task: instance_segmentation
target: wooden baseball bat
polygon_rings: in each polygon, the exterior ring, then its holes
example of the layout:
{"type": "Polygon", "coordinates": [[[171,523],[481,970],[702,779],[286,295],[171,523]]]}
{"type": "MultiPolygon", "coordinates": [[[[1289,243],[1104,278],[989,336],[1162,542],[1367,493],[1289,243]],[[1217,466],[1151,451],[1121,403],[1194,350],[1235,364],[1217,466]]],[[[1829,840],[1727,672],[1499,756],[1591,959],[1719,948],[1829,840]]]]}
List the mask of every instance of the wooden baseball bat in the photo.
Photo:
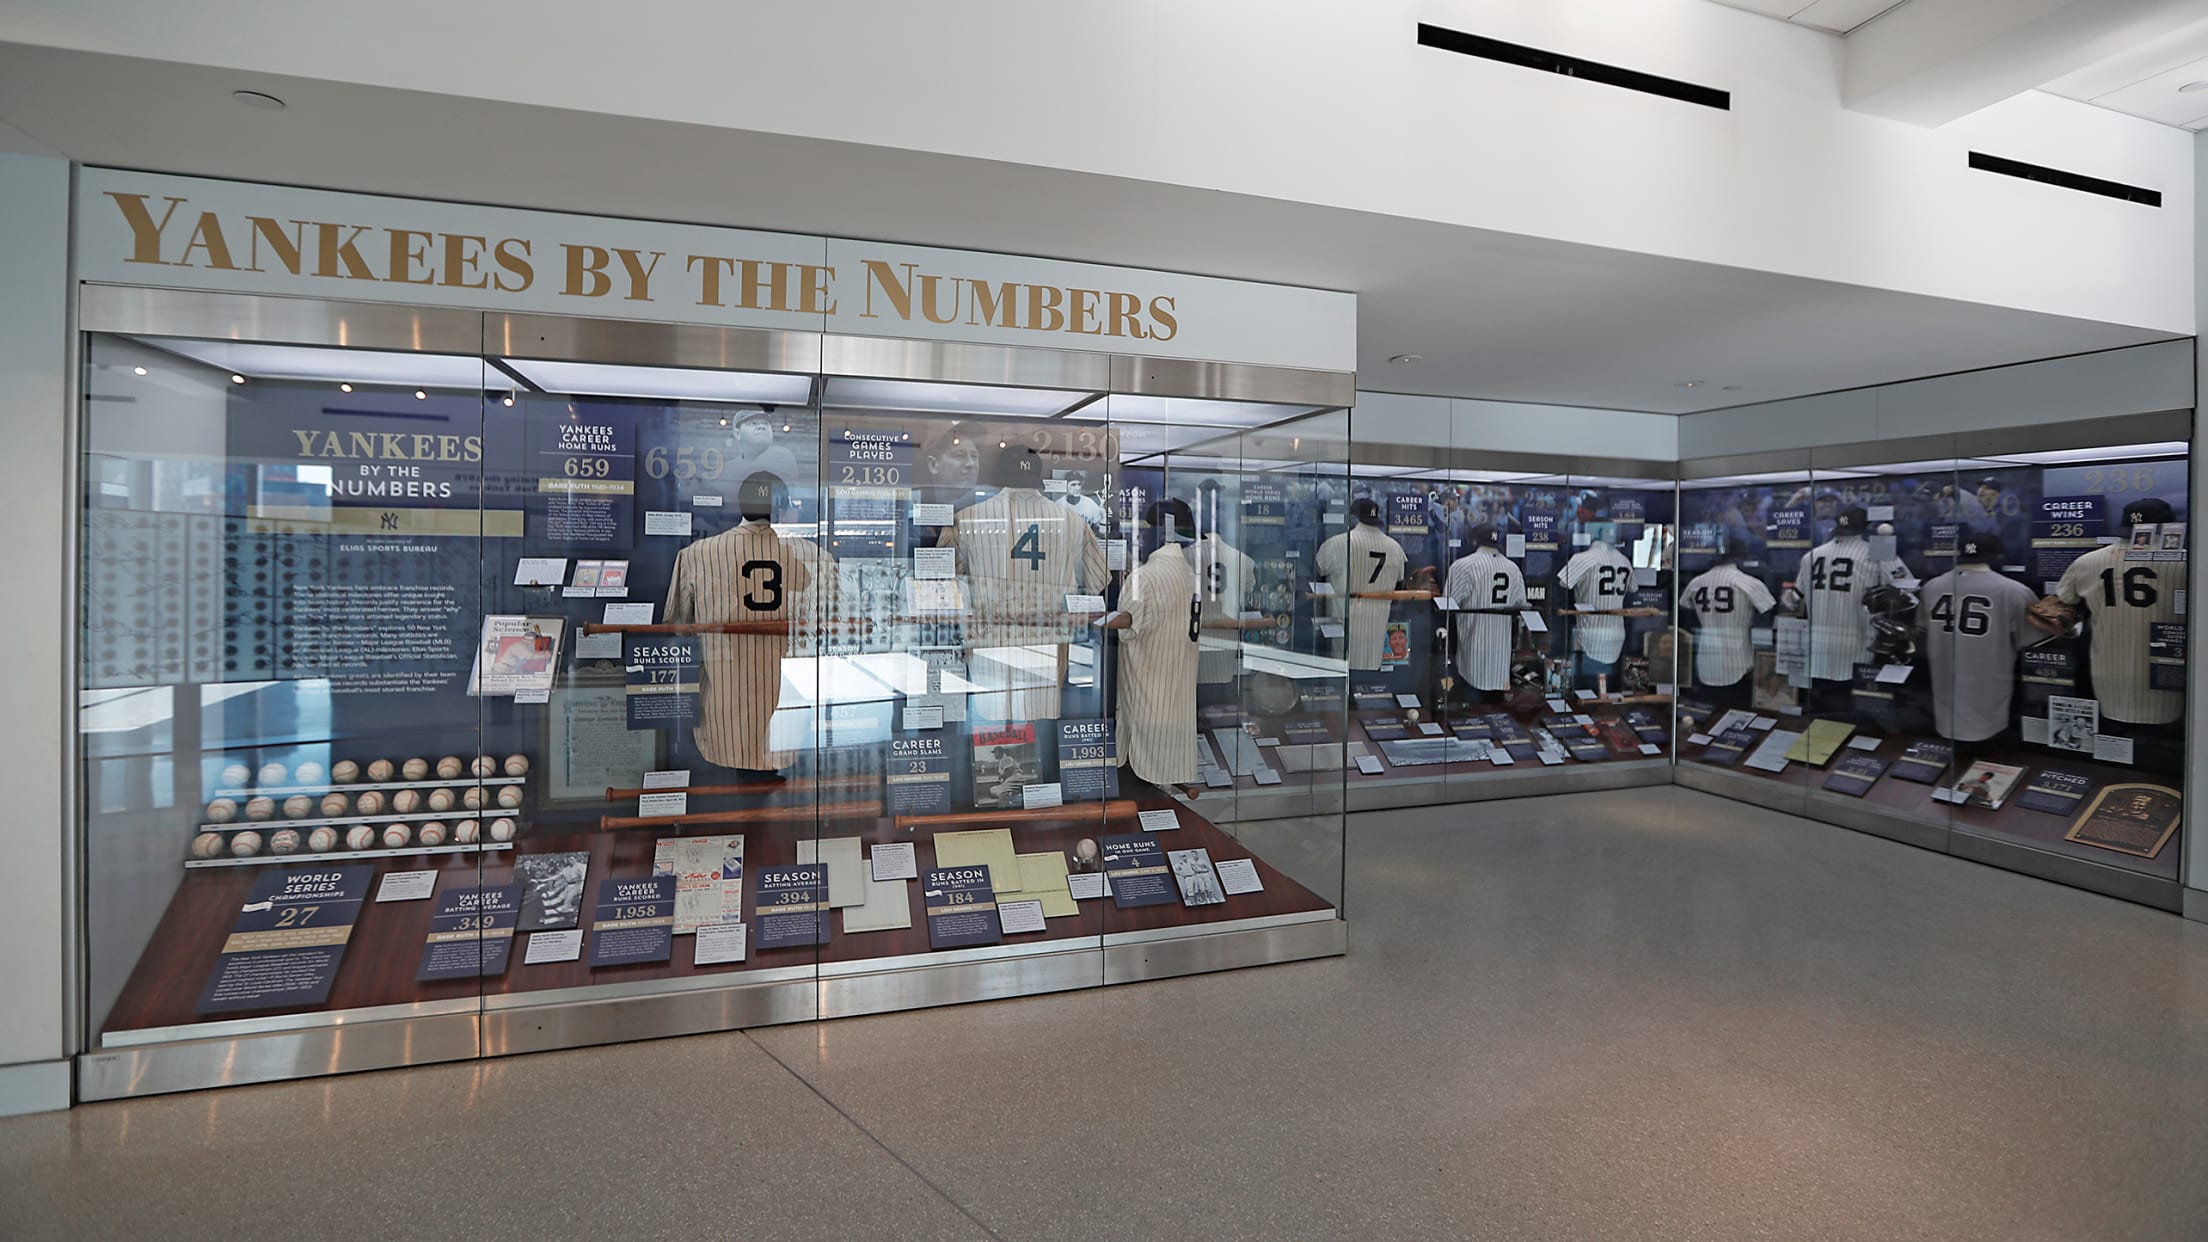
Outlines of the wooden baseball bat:
{"type": "Polygon", "coordinates": [[[662,792],[681,792],[700,795],[738,795],[826,789],[849,789],[872,788],[878,779],[870,776],[845,776],[775,782],[760,782],[730,785],[695,785],[657,789],[626,789],[607,787],[604,800],[611,801],[633,799],[647,793],[662,792]]]}
{"type": "Polygon", "coordinates": [[[1046,821],[1099,822],[1137,817],[1139,808],[1133,800],[1118,799],[1102,803],[1087,802],[1051,808],[1017,808],[993,811],[982,811],[896,816],[893,823],[900,830],[909,831],[918,827],[949,827],[961,825],[996,825],[1007,821],[1024,822],[1046,821]]]}
{"type": "Polygon", "coordinates": [[[787,807],[768,807],[656,817],[601,816],[601,830],[647,827],[674,827],[699,824],[808,822],[818,819],[845,818],[878,818],[883,810],[879,801],[787,807]]]}
{"type": "MultiPolygon", "coordinates": [[[[785,619],[771,619],[709,623],[586,623],[582,628],[583,634],[622,633],[683,635],[688,634],[726,634],[787,636],[798,623],[785,619]]],[[[804,629],[817,632],[842,629],[872,629],[872,620],[842,621],[823,620],[804,623],[804,629]]]]}

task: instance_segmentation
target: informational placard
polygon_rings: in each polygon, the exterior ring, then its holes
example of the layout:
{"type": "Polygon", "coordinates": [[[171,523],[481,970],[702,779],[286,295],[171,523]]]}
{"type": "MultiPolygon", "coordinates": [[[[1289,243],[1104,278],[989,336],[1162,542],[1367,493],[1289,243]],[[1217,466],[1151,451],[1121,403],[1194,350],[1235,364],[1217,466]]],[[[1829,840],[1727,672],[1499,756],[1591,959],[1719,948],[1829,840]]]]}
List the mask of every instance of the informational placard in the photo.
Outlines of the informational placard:
{"type": "Polygon", "coordinates": [[[2044,767],[2030,776],[2016,799],[2016,804],[2022,808],[2046,814],[2065,816],[2072,814],[2094,786],[2094,779],[2084,774],[2044,767]]]}
{"type": "Polygon", "coordinates": [[[1245,526],[1281,526],[1286,522],[1287,506],[1285,490],[1280,483],[1249,481],[1243,484],[1241,501],[1242,521],[1245,526]]]}
{"type": "Polygon", "coordinates": [[[688,510],[676,511],[650,511],[645,514],[644,531],[647,536],[691,537],[693,533],[693,513],[688,510]]]}
{"type": "Polygon", "coordinates": [[[1811,547],[1814,541],[1809,511],[1801,508],[1772,509],[1767,520],[1766,547],[1773,550],[1805,550],[1811,547]]]}
{"type": "Polygon", "coordinates": [[[2183,691],[2186,685],[2185,672],[2187,644],[2187,628],[2185,622],[2152,622],[2149,626],[2149,687],[2153,689],[2183,691]]]}
{"type": "Polygon", "coordinates": [[[490,887],[469,887],[447,890],[439,901],[417,971],[416,981],[451,978],[494,977],[505,973],[519,916],[521,890],[519,884],[490,887]]]}
{"type": "Polygon", "coordinates": [[[754,905],[757,947],[767,949],[828,944],[831,934],[827,865],[814,863],[758,868],[754,905]]]}
{"type": "Polygon", "coordinates": [[[194,1012],[201,1014],[316,1006],[326,1001],[375,870],[372,864],[264,871],[258,875],[225,942],[215,970],[200,995],[194,1012]]]}
{"type": "Polygon", "coordinates": [[[1389,534],[1423,536],[1428,532],[1427,503],[1423,490],[1405,489],[1393,489],[1386,494],[1385,520],[1389,534]]]}
{"type": "Polygon", "coordinates": [[[666,874],[639,878],[611,878],[601,883],[591,928],[589,963],[592,968],[666,961],[671,957],[677,879],[666,874]]]}
{"type": "Polygon", "coordinates": [[[996,943],[1003,937],[990,870],[980,865],[930,869],[923,879],[923,898],[931,949],[938,950],[996,943]]]}
{"type": "Polygon", "coordinates": [[[627,547],[632,539],[635,482],[634,421],[628,406],[587,401],[531,400],[528,423],[536,488],[541,500],[541,527],[529,533],[561,546],[627,547]]]}
{"type": "Polygon", "coordinates": [[[871,878],[878,882],[908,880],[917,878],[915,845],[910,842],[884,843],[874,845],[870,856],[871,878]]]}
{"type": "Polygon", "coordinates": [[[1137,815],[1142,832],[1151,832],[1177,830],[1181,827],[1176,809],[1171,808],[1140,810],[1137,815]]]}
{"type": "Polygon", "coordinates": [[[1118,796],[1119,790],[1115,721],[1111,719],[1059,720],[1057,744],[1059,779],[1063,799],[1076,802],[1118,796]]]}
{"type": "Polygon", "coordinates": [[[1047,925],[1044,904],[1041,900],[1020,900],[1001,903],[999,913],[1002,932],[1007,935],[1041,933],[1047,931],[1047,925]]]}
{"type": "Polygon", "coordinates": [[[1105,876],[1100,872],[1070,873],[1067,880],[1069,895],[1077,901],[1082,900],[1100,899],[1110,894],[1105,876]]]}
{"type": "Polygon", "coordinates": [[[927,547],[915,549],[913,555],[912,577],[921,581],[953,579],[956,575],[956,547],[927,547]]]}
{"type": "Polygon", "coordinates": [[[376,904],[428,899],[434,892],[438,874],[435,870],[422,869],[418,870],[386,872],[378,886],[374,900],[376,904]]]}
{"type": "Polygon", "coordinates": [[[1023,809],[1047,809],[1064,805],[1063,786],[1057,782],[1031,782],[1020,786],[1020,804],[1023,809]]]}
{"type": "Polygon", "coordinates": [[[2034,580],[2057,581],[2077,557],[2099,546],[2109,532],[2105,498],[2093,495],[2044,496],[2033,504],[2030,526],[2030,544],[2032,552],[2030,575],[2034,580]]]}
{"type": "Polygon", "coordinates": [[[1102,869],[1109,878],[1115,905],[1122,908],[1171,903],[1177,899],[1164,849],[1155,835],[1150,833],[1106,835],[1100,839],[1102,869]]]}
{"type": "MultiPolygon", "coordinates": [[[[552,799],[601,798],[606,787],[633,788],[656,760],[656,733],[628,729],[625,691],[621,685],[568,685],[555,692],[551,724],[549,790],[552,799]]],[[[618,645],[621,635],[607,635],[618,645]]]]}
{"type": "Polygon", "coordinates": [[[946,813],[951,809],[950,766],[943,736],[892,737],[886,780],[891,815],[915,815],[946,813]]]}
{"type": "Polygon", "coordinates": [[[1230,896],[1264,891],[1262,880],[1252,858],[1216,860],[1216,870],[1223,892],[1230,896]]]}
{"type": "Polygon", "coordinates": [[[658,730],[693,725],[699,717],[700,658],[696,641],[689,637],[652,635],[630,642],[626,667],[627,727],[632,730],[658,730]]]}
{"type": "Polygon", "coordinates": [[[913,451],[909,431],[844,429],[828,437],[825,447],[825,479],[837,522],[895,522],[899,506],[907,499],[912,482],[913,451]]]}
{"type": "Polygon", "coordinates": [[[747,955],[748,926],[742,923],[731,923],[698,928],[693,951],[693,965],[702,966],[744,962],[747,955]]]}

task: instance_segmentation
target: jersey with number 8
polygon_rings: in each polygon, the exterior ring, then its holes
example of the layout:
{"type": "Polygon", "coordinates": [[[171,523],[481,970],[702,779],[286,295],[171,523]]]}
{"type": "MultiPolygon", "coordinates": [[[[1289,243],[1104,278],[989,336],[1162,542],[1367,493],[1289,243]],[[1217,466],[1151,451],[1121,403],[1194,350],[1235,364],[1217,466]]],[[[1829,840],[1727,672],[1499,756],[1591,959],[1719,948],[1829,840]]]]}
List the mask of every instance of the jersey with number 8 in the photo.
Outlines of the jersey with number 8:
{"type": "Polygon", "coordinates": [[[2126,723],[2161,724],[2177,720],[2183,712],[2183,692],[2150,688],[2149,646],[2154,624],[2182,621],[2176,605],[2186,580],[2186,561],[2127,562],[2124,543],[2104,545],[2081,556],[2068,567],[2055,592],[2063,602],[2086,607],[2089,613],[2091,683],[2104,715],[2126,723]]]}

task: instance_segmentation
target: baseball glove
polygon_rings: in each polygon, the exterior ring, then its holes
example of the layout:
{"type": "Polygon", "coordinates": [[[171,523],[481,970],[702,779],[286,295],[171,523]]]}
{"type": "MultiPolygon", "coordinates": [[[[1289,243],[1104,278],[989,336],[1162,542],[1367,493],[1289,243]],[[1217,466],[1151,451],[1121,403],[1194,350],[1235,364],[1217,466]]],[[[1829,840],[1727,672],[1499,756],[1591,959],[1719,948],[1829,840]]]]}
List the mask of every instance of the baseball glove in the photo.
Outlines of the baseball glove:
{"type": "Polygon", "coordinates": [[[2049,595],[2031,604],[2027,610],[2027,620],[2036,628],[2050,635],[2061,635],[2069,633],[2079,622],[2076,608],[2055,596],[2049,595]]]}

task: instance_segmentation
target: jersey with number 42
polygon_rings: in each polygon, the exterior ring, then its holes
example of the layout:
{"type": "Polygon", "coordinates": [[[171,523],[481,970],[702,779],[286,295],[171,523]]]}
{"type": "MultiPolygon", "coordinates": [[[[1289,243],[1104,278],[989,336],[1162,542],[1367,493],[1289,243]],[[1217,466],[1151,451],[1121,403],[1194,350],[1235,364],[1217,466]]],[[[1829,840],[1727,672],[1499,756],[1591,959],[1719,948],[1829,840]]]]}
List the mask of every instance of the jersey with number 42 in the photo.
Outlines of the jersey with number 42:
{"type": "Polygon", "coordinates": [[[1897,558],[1873,559],[1868,539],[1858,535],[1842,535],[1832,539],[1803,555],[1794,587],[1804,597],[1811,626],[1811,677],[1826,680],[1852,680],[1856,664],[1868,660],[1871,631],[1870,618],[1862,603],[1864,594],[1873,587],[1907,579],[1907,566],[1897,558]]]}
{"type": "Polygon", "coordinates": [[[2186,561],[2133,562],[2126,559],[2126,545],[2116,542],[2086,553],[2070,564],[2055,592],[2065,603],[2082,604],[2089,613],[2091,682],[2103,714],[2126,723],[2161,724],[2177,720],[2184,710],[2182,691],[2150,689],[2150,644],[2154,624],[2179,622],[2178,594],[2186,588],[2186,561]]]}

